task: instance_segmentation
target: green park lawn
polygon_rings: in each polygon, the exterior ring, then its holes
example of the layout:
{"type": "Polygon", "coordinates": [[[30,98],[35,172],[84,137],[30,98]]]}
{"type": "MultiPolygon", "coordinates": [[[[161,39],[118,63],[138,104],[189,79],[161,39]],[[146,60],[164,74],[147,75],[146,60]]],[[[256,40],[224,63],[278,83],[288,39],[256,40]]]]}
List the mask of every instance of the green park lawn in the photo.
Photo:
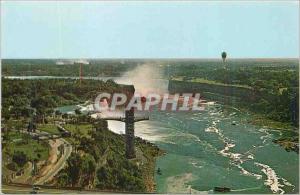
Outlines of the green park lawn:
{"type": "MultiPolygon", "coordinates": [[[[64,124],[66,125],[62,125],[67,131],[71,132],[72,136],[64,138],[66,140],[70,143],[72,144],[76,142],[73,136],[75,135],[82,137],[82,136],[87,137],[89,137],[88,132],[94,127],[90,124],[64,124]]],[[[38,130],[47,132],[53,134],[59,134],[59,132],[55,124],[38,124],[38,130]]]]}
{"type": "Polygon", "coordinates": [[[88,136],[88,133],[91,129],[92,131],[93,126],[90,124],[81,124],[77,125],[73,124],[68,124],[64,125],[64,128],[69,131],[73,134],[78,134],[82,136],[88,136]]]}
{"type": "Polygon", "coordinates": [[[48,157],[49,150],[49,146],[47,142],[34,140],[28,135],[14,131],[12,131],[5,134],[4,144],[3,151],[4,154],[12,156],[16,151],[19,151],[24,152],[29,160],[37,159],[42,160],[46,160],[48,157]],[[40,158],[37,157],[40,156],[40,158]]]}
{"type": "MultiPolygon", "coordinates": [[[[79,125],[73,124],[66,124],[62,126],[73,134],[80,134],[82,136],[88,136],[88,131],[92,130],[92,125],[90,124],[77,124],[79,125]]],[[[37,127],[38,130],[46,132],[53,134],[58,134],[59,132],[55,124],[51,123],[52,124],[38,124],[37,127]]]]}
{"type": "Polygon", "coordinates": [[[55,124],[51,123],[52,124],[38,124],[37,127],[38,130],[47,132],[53,134],[58,134],[59,132],[55,124]]]}

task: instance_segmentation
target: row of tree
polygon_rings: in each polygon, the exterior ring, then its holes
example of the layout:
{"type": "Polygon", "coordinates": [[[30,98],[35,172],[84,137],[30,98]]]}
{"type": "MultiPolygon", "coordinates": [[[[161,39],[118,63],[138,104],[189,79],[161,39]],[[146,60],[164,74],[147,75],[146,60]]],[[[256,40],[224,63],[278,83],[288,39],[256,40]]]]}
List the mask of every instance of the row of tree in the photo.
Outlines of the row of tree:
{"type": "Polygon", "coordinates": [[[114,133],[108,130],[107,121],[101,120],[94,123],[94,130],[89,132],[89,136],[78,136],[78,134],[72,138],[76,139],[77,147],[77,151],[72,153],[71,158],[68,159],[67,167],[60,172],[57,180],[58,185],[63,186],[67,186],[87,188],[96,188],[104,190],[111,190],[137,192],[145,192],[145,185],[143,181],[143,177],[142,170],[138,167],[136,163],[125,158],[125,144],[122,136],[114,134],[114,133]]]}
{"type": "Polygon", "coordinates": [[[271,119],[282,122],[292,123],[296,127],[299,122],[299,79],[298,62],[292,60],[258,61],[260,60],[246,61],[232,60],[234,61],[227,61],[228,66],[225,70],[219,62],[197,62],[182,64],[176,64],[169,69],[169,73],[171,77],[182,77],[186,82],[197,78],[201,78],[218,82],[230,85],[237,85],[250,87],[254,90],[257,97],[254,102],[248,102],[244,105],[253,112],[259,113],[264,115],[271,119]]]}
{"type": "Polygon", "coordinates": [[[21,117],[30,117],[34,115],[37,117],[38,122],[45,122],[45,116],[53,115],[55,108],[59,106],[76,104],[84,102],[97,96],[101,92],[112,92],[120,88],[114,81],[110,80],[105,81],[86,80],[80,85],[77,80],[67,79],[52,79],[28,80],[8,79],[2,78],[2,118],[7,120],[12,117],[18,119],[21,117]]]}

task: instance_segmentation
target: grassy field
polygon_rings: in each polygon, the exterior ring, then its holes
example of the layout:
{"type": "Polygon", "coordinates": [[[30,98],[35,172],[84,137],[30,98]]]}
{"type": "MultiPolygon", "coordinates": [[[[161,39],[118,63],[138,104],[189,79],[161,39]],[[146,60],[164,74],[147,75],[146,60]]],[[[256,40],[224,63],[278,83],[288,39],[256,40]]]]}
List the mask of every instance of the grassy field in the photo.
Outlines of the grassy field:
{"type": "MultiPolygon", "coordinates": [[[[93,128],[91,124],[77,124],[79,125],[73,124],[66,124],[62,126],[73,134],[78,134],[82,136],[86,136],[88,135],[88,131],[93,129],[91,128],[93,128]]],[[[58,130],[56,125],[52,123],[48,124],[39,124],[37,125],[37,129],[41,131],[47,132],[52,134],[56,134],[61,133],[58,130]]]]}
{"type": "Polygon", "coordinates": [[[29,135],[21,133],[22,132],[13,131],[9,131],[11,132],[6,132],[2,134],[3,138],[2,145],[2,160],[3,158],[2,165],[2,178],[9,178],[9,175],[23,169],[23,170],[28,168],[28,163],[33,160],[38,159],[36,160],[42,161],[47,159],[49,154],[49,148],[50,150],[48,143],[45,141],[41,141],[33,140],[29,135]],[[23,152],[26,156],[27,162],[23,167],[19,167],[14,161],[13,163],[13,157],[16,152],[23,152]]]}
{"type": "Polygon", "coordinates": [[[55,124],[38,124],[37,127],[38,130],[47,132],[53,134],[58,134],[59,132],[55,124]]]}
{"type": "Polygon", "coordinates": [[[20,151],[25,153],[28,158],[29,159],[33,159],[37,158],[37,155],[40,154],[40,156],[39,160],[46,160],[48,157],[49,147],[47,143],[42,141],[38,142],[39,141],[34,140],[28,135],[17,132],[8,132],[10,133],[6,133],[5,147],[3,148],[4,152],[8,154],[12,154],[16,151],[20,151]]]}
{"type": "Polygon", "coordinates": [[[73,124],[68,124],[64,125],[64,128],[69,131],[73,134],[78,134],[82,136],[88,136],[88,132],[93,128],[91,124],[81,124],[77,125],[73,124]]]}

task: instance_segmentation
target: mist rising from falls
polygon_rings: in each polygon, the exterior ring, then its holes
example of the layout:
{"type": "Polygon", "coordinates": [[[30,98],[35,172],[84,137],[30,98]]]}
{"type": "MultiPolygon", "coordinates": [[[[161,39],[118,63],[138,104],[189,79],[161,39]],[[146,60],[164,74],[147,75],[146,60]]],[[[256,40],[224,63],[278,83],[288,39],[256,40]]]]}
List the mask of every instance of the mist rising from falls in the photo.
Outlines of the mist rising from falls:
{"type": "Polygon", "coordinates": [[[163,71],[161,67],[157,64],[154,64],[148,63],[146,64],[138,65],[136,68],[125,73],[120,78],[116,80],[117,83],[122,84],[134,85],[135,89],[135,93],[138,93],[144,96],[145,96],[150,93],[156,93],[161,94],[167,92],[167,81],[160,78],[163,78],[163,71]]]}
{"type": "MultiPolygon", "coordinates": [[[[132,70],[126,72],[119,78],[115,80],[118,84],[134,85],[136,94],[140,94],[142,96],[146,96],[150,93],[155,93],[160,94],[167,93],[168,81],[163,79],[163,68],[157,64],[149,63],[139,65],[132,70]]],[[[145,122],[140,122],[134,125],[136,126],[135,130],[135,135],[149,141],[156,141],[164,139],[161,135],[155,135],[154,129],[145,122]]],[[[125,134],[125,123],[117,121],[108,121],[109,129],[116,133],[121,134],[125,134]]],[[[108,113],[111,115],[120,115],[120,113],[108,113]]],[[[140,114],[144,115],[144,113],[135,112],[135,115],[140,115],[140,114]]]]}

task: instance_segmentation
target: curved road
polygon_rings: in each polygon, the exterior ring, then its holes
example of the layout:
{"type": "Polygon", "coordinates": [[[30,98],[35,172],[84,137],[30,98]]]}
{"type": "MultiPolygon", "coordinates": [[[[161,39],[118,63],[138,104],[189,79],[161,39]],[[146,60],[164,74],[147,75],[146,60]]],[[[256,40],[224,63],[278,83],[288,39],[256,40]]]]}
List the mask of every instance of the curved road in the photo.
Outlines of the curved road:
{"type": "Polygon", "coordinates": [[[72,147],[65,139],[61,138],[57,140],[60,140],[64,145],[64,152],[62,155],[49,171],[43,176],[37,179],[34,184],[36,185],[40,185],[44,184],[51,179],[63,168],[66,163],[67,160],[71,154],[72,150],[72,147]]]}
{"type": "MultiPolygon", "coordinates": [[[[67,160],[70,156],[72,151],[72,147],[71,144],[64,139],[63,138],[59,138],[55,140],[59,140],[64,146],[64,152],[62,155],[49,171],[44,175],[36,180],[34,184],[37,185],[42,185],[44,184],[55,176],[64,166],[67,160]]],[[[47,138],[50,134],[47,132],[36,130],[36,132],[29,132],[24,129],[24,130],[19,132],[24,133],[34,136],[39,135],[41,139],[42,137],[44,134],[44,138],[47,138]]],[[[57,146],[58,148],[61,144],[58,146],[57,146]]]]}

